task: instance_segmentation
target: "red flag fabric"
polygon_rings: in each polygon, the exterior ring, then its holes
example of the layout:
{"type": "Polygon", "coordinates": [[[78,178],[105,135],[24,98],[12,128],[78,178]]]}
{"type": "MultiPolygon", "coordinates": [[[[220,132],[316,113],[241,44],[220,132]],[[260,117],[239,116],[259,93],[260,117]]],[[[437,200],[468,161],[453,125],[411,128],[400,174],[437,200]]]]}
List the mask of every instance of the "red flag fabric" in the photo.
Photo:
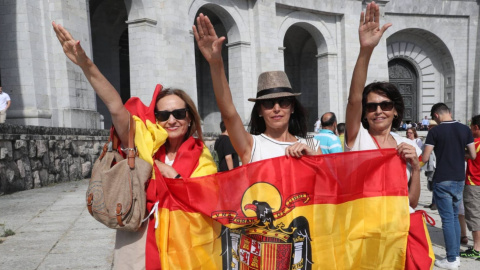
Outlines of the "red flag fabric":
{"type": "Polygon", "coordinates": [[[404,269],[410,217],[405,163],[398,156],[394,149],[377,150],[302,157],[301,159],[282,157],[256,162],[239,167],[231,171],[203,177],[186,179],[166,179],[157,182],[158,210],[156,217],[160,224],[155,231],[162,269],[378,269],[404,269]]]}

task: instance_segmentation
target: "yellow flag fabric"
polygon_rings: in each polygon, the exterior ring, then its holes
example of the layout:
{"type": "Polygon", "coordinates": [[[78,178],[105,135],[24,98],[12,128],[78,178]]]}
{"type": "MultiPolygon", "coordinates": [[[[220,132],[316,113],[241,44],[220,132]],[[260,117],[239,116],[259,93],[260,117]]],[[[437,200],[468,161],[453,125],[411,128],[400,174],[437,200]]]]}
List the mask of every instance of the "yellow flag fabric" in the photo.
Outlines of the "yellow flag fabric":
{"type": "Polygon", "coordinates": [[[299,159],[282,157],[258,162],[239,167],[231,171],[198,178],[182,179],[164,179],[157,188],[160,203],[158,212],[159,226],[155,232],[162,269],[403,269],[405,265],[405,256],[410,219],[405,165],[393,149],[353,152],[303,158],[299,159]]]}

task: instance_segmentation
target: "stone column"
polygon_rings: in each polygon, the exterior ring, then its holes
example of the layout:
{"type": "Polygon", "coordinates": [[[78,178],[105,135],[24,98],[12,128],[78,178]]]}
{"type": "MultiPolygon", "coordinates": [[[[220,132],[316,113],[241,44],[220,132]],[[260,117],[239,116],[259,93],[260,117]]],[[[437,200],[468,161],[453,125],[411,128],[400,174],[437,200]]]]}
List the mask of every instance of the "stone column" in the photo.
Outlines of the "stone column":
{"type": "Polygon", "coordinates": [[[151,100],[154,89],[156,84],[161,82],[157,77],[157,66],[161,59],[159,59],[156,38],[157,40],[157,21],[151,18],[140,18],[131,20],[132,19],[127,20],[129,35],[130,71],[131,97],[138,97],[147,105],[149,105],[151,100]]]}
{"type": "Polygon", "coordinates": [[[65,26],[82,45],[89,55],[91,51],[88,18],[88,6],[85,0],[81,1],[31,1],[22,0],[5,2],[2,7],[3,15],[12,14],[7,23],[0,28],[0,32],[4,38],[0,42],[0,62],[2,66],[2,75],[3,90],[11,95],[12,105],[7,114],[9,123],[33,125],[69,127],[97,128],[100,124],[98,112],[96,113],[95,98],[93,90],[88,86],[87,82],[80,69],[66,58],[51,26],[52,20],[65,26]]]}
{"type": "Polygon", "coordinates": [[[257,71],[257,76],[262,72],[266,71],[283,70],[284,65],[282,56],[283,52],[279,50],[278,45],[277,28],[278,30],[276,14],[276,4],[274,0],[266,0],[262,1],[257,1],[253,7],[253,16],[251,17],[253,21],[253,34],[255,42],[255,52],[257,71]]]}
{"type": "Polygon", "coordinates": [[[252,82],[257,79],[252,77],[251,68],[254,64],[251,58],[251,46],[250,42],[245,42],[240,41],[228,44],[227,45],[228,49],[229,67],[229,84],[231,89],[233,101],[238,112],[246,127],[250,118],[250,114],[254,104],[253,102],[248,101],[248,98],[256,97],[256,87],[251,87],[257,82],[252,82]]]}

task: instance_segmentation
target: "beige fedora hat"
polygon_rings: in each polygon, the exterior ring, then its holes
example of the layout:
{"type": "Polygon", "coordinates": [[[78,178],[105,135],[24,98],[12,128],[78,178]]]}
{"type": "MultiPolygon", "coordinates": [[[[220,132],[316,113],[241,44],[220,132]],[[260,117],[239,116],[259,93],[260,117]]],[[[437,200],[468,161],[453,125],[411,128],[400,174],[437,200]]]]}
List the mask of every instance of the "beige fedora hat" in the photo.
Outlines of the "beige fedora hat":
{"type": "Polygon", "coordinates": [[[291,85],[285,72],[283,71],[267,71],[269,72],[264,72],[259,75],[257,89],[257,94],[256,98],[249,98],[248,100],[254,102],[260,100],[270,99],[283,97],[298,96],[302,93],[294,93],[292,89],[291,85]]]}
{"type": "Polygon", "coordinates": [[[429,120],[429,126],[435,126],[439,124],[437,122],[433,120],[429,120]]]}

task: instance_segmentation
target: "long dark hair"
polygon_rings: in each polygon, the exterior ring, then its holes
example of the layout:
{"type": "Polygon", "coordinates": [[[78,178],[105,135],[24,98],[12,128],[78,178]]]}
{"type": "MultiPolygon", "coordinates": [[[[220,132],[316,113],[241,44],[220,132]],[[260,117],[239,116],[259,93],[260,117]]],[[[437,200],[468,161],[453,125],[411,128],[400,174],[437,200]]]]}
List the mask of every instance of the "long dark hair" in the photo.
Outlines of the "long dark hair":
{"type": "MultiPolygon", "coordinates": [[[[294,97],[292,97],[293,100],[292,109],[294,113],[290,115],[288,127],[288,132],[293,135],[300,137],[305,138],[307,134],[307,112],[298,100],[294,97]]],[[[249,126],[248,131],[253,135],[259,135],[265,132],[266,128],[265,120],[261,117],[259,115],[261,103],[258,101],[256,101],[251,114],[249,126]]]]}
{"type": "Polygon", "coordinates": [[[369,126],[368,122],[365,117],[366,113],[365,108],[367,101],[367,97],[370,92],[376,93],[377,94],[388,98],[394,102],[394,106],[398,115],[393,119],[392,123],[392,127],[397,128],[403,120],[404,110],[404,103],[403,98],[396,86],[390,83],[386,82],[375,82],[369,84],[364,88],[362,100],[362,112],[361,121],[364,128],[368,130],[369,126]]]}
{"type": "MultiPolygon", "coordinates": [[[[186,135],[185,133],[184,141],[186,141],[189,137],[194,135],[196,132],[197,138],[203,141],[203,137],[202,133],[200,116],[194,103],[187,93],[180,89],[176,89],[166,88],[160,92],[156,98],[156,105],[159,100],[166,96],[171,95],[175,95],[182,99],[185,103],[188,110],[187,112],[191,120],[191,124],[188,128],[186,135]]],[[[157,111],[157,107],[155,105],[155,111],[157,111]]]]}

